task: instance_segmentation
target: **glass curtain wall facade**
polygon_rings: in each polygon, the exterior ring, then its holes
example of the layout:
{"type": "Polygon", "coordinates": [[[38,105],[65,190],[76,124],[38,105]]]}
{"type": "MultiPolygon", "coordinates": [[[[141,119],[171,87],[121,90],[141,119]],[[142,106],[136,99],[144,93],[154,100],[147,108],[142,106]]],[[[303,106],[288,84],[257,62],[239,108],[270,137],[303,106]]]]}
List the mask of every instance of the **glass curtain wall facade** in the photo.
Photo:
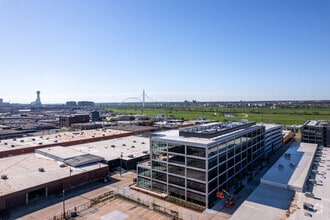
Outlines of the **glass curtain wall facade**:
{"type": "Polygon", "coordinates": [[[283,146],[282,125],[277,125],[273,124],[275,125],[266,125],[265,134],[265,145],[264,158],[266,158],[266,159],[270,157],[270,155],[277,151],[279,148],[283,146]]]}
{"type": "Polygon", "coordinates": [[[209,208],[212,207],[216,199],[216,192],[221,190],[222,188],[229,189],[236,184],[239,184],[242,179],[256,164],[262,160],[264,148],[264,133],[265,131],[263,126],[253,126],[240,131],[211,141],[207,144],[177,141],[175,140],[164,140],[156,138],[151,138],[151,162],[149,168],[138,164],[138,186],[167,194],[171,196],[209,208]]]}

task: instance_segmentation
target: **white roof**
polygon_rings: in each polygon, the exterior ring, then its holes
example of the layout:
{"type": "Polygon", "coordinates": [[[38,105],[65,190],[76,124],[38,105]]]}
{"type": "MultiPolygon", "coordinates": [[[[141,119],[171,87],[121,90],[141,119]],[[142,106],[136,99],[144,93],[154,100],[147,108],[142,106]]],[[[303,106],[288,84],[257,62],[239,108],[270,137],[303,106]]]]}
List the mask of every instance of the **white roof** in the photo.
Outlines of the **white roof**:
{"type": "Polygon", "coordinates": [[[265,183],[295,190],[302,191],[305,182],[310,168],[312,164],[313,158],[317,148],[317,144],[302,143],[295,142],[291,146],[267,172],[261,179],[261,183],[265,183]]]}
{"type": "Polygon", "coordinates": [[[286,210],[289,208],[291,201],[292,197],[294,194],[293,192],[286,189],[268,185],[264,184],[260,184],[235,212],[230,219],[237,220],[249,220],[253,219],[257,220],[262,219],[272,220],[285,219],[286,210]]]}
{"type": "MultiPolygon", "coordinates": [[[[1,196],[43,184],[61,179],[69,176],[70,172],[70,167],[60,167],[60,165],[57,161],[46,158],[37,154],[25,154],[16,156],[3,158],[0,159],[0,175],[7,175],[8,179],[0,179],[0,196],[1,196]],[[40,172],[38,168],[44,168],[44,172],[40,172]]],[[[71,176],[83,173],[87,171],[95,170],[101,167],[106,167],[107,165],[99,163],[77,168],[71,168],[72,172],[71,171],[71,176]]]]}
{"type": "Polygon", "coordinates": [[[149,138],[138,136],[129,136],[127,137],[119,138],[101,141],[82,144],[71,146],[70,145],[70,149],[80,152],[95,155],[103,158],[108,161],[120,158],[122,153],[124,160],[129,160],[134,158],[143,156],[149,154],[150,147],[149,142],[150,144],[149,138]],[[133,158],[128,157],[129,155],[133,155],[133,158]]]}

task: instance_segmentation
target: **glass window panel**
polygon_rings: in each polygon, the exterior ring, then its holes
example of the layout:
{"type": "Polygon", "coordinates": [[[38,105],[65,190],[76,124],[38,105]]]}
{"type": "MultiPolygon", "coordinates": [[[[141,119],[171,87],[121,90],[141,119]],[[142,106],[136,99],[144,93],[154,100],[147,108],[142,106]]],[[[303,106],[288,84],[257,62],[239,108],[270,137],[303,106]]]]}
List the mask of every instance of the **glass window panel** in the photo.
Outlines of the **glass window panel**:
{"type": "Polygon", "coordinates": [[[205,192],[206,190],[205,184],[203,183],[196,182],[191,180],[187,180],[187,188],[202,192],[205,192]]]}
{"type": "Polygon", "coordinates": [[[169,164],[168,167],[168,172],[171,173],[178,175],[185,176],[185,168],[183,167],[173,165],[169,164]]]}
{"type": "Polygon", "coordinates": [[[171,186],[168,187],[168,192],[170,196],[171,196],[185,200],[185,190],[183,190],[183,189],[171,186]]]}
{"type": "Polygon", "coordinates": [[[214,167],[218,164],[217,161],[218,158],[216,157],[214,157],[208,160],[208,169],[210,169],[214,167]]]}
{"type": "Polygon", "coordinates": [[[148,177],[152,176],[151,175],[150,169],[145,168],[141,167],[138,167],[138,175],[142,175],[148,177]]]}
{"type": "Polygon", "coordinates": [[[184,187],[185,187],[185,179],[175,176],[173,176],[169,175],[168,178],[168,182],[172,184],[178,185],[184,187]]]}
{"type": "Polygon", "coordinates": [[[167,171],[166,167],[166,163],[159,162],[155,161],[152,161],[152,168],[156,170],[167,171]]]}
{"type": "Polygon", "coordinates": [[[187,166],[194,167],[196,168],[205,169],[206,165],[205,164],[205,160],[198,159],[194,158],[187,158],[187,166]]]}
{"type": "Polygon", "coordinates": [[[147,188],[151,188],[151,180],[145,178],[139,177],[138,176],[138,181],[137,181],[139,186],[142,187],[147,188]]]}
{"type": "Polygon", "coordinates": [[[192,169],[187,169],[187,177],[196,179],[201,181],[205,181],[206,175],[205,177],[205,172],[201,171],[194,170],[192,169]]]}
{"type": "Polygon", "coordinates": [[[217,181],[219,180],[216,179],[214,180],[208,184],[208,191],[210,192],[217,188],[217,184],[218,186],[217,181]]]}
{"type": "Polygon", "coordinates": [[[154,179],[159,180],[165,182],[167,182],[167,177],[166,173],[159,172],[155,171],[152,172],[153,178],[154,179]]]}
{"type": "Polygon", "coordinates": [[[205,150],[204,148],[189,146],[187,146],[187,155],[189,155],[201,157],[205,157],[206,153],[205,155],[205,150]]]}
{"type": "Polygon", "coordinates": [[[185,165],[185,157],[183,156],[178,155],[168,154],[168,162],[173,163],[184,165],[185,165]]]}
{"type": "Polygon", "coordinates": [[[218,146],[215,146],[208,149],[208,156],[211,157],[217,154],[218,148],[218,146]]]}
{"type": "Polygon", "coordinates": [[[166,184],[155,181],[152,181],[152,185],[153,189],[158,190],[162,192],[166,192],[166,184]]]}
{"type": "Polygon", "coordinates": [[[168,147],[168,152],[172,152],[176,153],[185,154],[185,145],[179,145],[169,144],[168,147]]]}
{"type": "Polygon", "coordinates": [[[205,195],[201,195],[196,193],[191,192],[187,192],[187,201],[192,202],[198,204],[202,206],[203,206],[207,205],[205,203],[206,198],[205,195]]]}
{"type": "Polygon", "coordinates": [[[208,179],[209,181],[216,177],[218,172],[218,169],[216,168],[213,169],[208,172],[208,179]]]}

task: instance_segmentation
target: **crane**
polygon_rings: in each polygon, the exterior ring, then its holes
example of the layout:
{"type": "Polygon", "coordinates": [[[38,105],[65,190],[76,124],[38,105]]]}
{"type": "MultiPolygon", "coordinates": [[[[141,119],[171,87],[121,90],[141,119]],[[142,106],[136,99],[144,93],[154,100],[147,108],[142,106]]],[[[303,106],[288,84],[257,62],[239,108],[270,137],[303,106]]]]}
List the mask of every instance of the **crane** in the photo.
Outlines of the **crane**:
{"type": "Polygon", "coordinates": [[[216,193],[216,197],[221,198],[221,199],[225,198],[225,193],[228,197],[228,199],[226,201],[226,207],[228,208],[232,207],[235,203],[233,196],[228,192],[224,189],[220,190],[222,191],[216,193]]]}

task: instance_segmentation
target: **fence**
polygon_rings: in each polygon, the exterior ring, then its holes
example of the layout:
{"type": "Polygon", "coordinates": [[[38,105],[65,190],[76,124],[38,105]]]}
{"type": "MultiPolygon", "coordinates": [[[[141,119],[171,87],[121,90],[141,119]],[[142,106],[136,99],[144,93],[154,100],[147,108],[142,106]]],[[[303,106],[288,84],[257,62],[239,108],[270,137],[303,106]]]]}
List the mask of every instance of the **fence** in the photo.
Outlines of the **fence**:
{"type": "MultiPolygon", "coordinates": [[[[156,211],[167,216],[172,219],[198,220],[203,219],[201,216],[190,210],[178,207],[179,206],[172,205],[164,200],[152,198],[149,196],[141,193],[137,193],[129,188],[120,188],[112,186],[108,186],[110,191],[103,194],[93,199],[92,199],[85,203],[74,207],[65,209],[65,216],[67,220],[73,217],[77,214],[83,216],[87,212],[94,211],[90,210],[93,206],[97,204],[108,200],[117,196],[117,197],[135,202],[148,208],[156,211]]],[[[47,216],[46,220],[64,220],[63,210],[62,212],[56,214],[48,217],[47,216]]]]}
{"type": "Polygon", "coordinates": [[[114,193],[118,195],[124,199],[126,199],[130,200],[147,207],[150,209],[157,211],[170,217],[173,219],[198,220],[203,219],[200,215],[196,214],[196,212],[183,208],[181,208],[175,205],[172,205],[164,200],[158,199],[150,198],[150,196],[140,193],[133,193],[131,189],[127,188],[120,188],[112,186],[109,186],[114,193]]]}

